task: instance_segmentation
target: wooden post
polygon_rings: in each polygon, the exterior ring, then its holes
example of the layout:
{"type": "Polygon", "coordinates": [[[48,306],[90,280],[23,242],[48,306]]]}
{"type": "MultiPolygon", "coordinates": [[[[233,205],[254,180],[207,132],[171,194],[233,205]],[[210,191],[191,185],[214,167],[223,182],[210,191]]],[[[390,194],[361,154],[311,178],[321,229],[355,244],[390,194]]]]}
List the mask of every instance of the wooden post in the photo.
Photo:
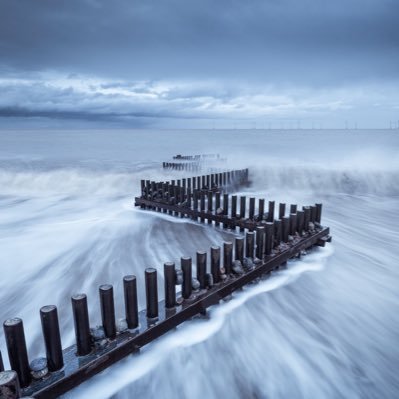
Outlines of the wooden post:
{"type": "MultiPolygon", "coordinates": [[[[215,195],[215,214],[218,214],[218,210],[220,209],[221,205],[220,196],[220,192],[216,192],[215,195]]],[[[215,226],[219,226],[221,224],[217,221],[215,221],[215,226]]]]}
{"type": "MultiPolygon", "coordinates": [[[[227,193],[223,195],[223,214],[224,216],[228,216],[229,204],[229,193],[228,195],[227,193]]],[[[229,227],[228,226],[225,222],[223,225],[224,230],[225,229],[229,227]]]]}
{"type": "Polygon", "coordinates": [[[297,205],[295,204],[291,204],[290,207],[290,213],[293,214],[293,213],[297,213],[297,205]]]}
{"type": "Polygon", "coordinates": [[[21,398],[21,393],[20,386],[18,378],[18,374],[12,370],[9,370],[0,372],[0,398],[9,399],[17,399],[21,398]]]}
{"type": "Polygon", "coordinates": [[[310,213],[310,207],[306,206],[307,207],[303,207],[304,215],[304,231],[307,232],[309,231],[310,213]]]}
{"type": "Polygon", "coordinates": [[[43,306],[40,310],[40,314],[43,336],[46,350],[46,354],[48,369],[50,371],[56,371],[62,368],[64,363],[63,360],[62,348],[60,334],[57,309],[56,306],[50,305],[48,306],[43,306]]]}
{"type": "Polygon", "coordinates": [[[206,273],[207,253],[204,251],[197,251],[196,256],[196,258],[197,278],[200,284],[200,289],[205,289],[206,287],[206,273]]]}
{"type": "Polygon", "coordinates": [[[247,232],[246,235],[246,257],[250,258],[254,258],[254,232],[247,232]]]}
{"type": "Polygon", "coordinates": [[[273,201],[269,201],[269,205],[268,216],[267,221],[269,222],[273,222],[274,218],[274,214],[275,202],[273,201]]]}
{"type": "MultiPolygon", "coordinates": [[[[201,191],[200,194],[201,195],[200,202],[200,210],[202,214],[205,213],[205,192],[201,191]]],[[[205,222],[205,218],[202,216],[200,219],[201,223],[203,223],[205,222]]]]}
{"type": "Polygon", "coordinates": [[[264,241],[264,230],[265,230],[263,226],[257,226],[256,229],[256,257],[259,259],[263,259],[264,247],[263,243],[264,241]]]}
{"type": "Polygon", "coordinates": [[[273,247],[273,241],[274,227],[274,223],[272,222],[267,222],[265,226],[265,255],[271,255],[273,247]]]}
{"type": "Polygon", "coordinates": [[[19,382],[22,388],[28,386],[31,380],[31,376],[30,371],[27,351],[24,331],[23,322],[20,318],[13,318],[5,321],[3,325],[6,342],[11,369],[15,371],[18,375],[19,382]]]}
{"type": "Polygon", "coordinates": [[[283,217],[282,220],[282,241],[286,243],[288,242],[289,229],[290,225],[290,218],[288,217],[283,217]]]}
{"type": "Polygon", "coordinates": [[[190,298],[192,291],[192,261],[191,257],[181,257],[181,267],[183,275],[182,294],[183,298],[186,299],[190,298]]]}
{"type": "Polygon", "coordinates": [[[235,195],[232,196],[231,214],[231,218],[236,218],[237,216],[237,196],[235,195]]]}
{"type": "Polygon", "coordinates": [[[146,312],[147,318],[152,319],[158,318],[158,303],[157,280],[157,270],[154,268],[147,268],[145,271],[145,276],[146,298],[146,312]]]}
{"type": "Polygon", "coordinates": [[[316,214],[315,221],[320,224],[321,222],[322,209],[322,205],[323,204],[319,203],[314,204],[316,205],[316,214]]]}
{"type": "MultiPolygon", "coordinates": [[[[240,219],[245,219],[246,211],[246,198],[245,196],[241,196],[240,199],[240,219]]],[[[242,227],[240,227],[240,231],[243,232],[244,230],[244,228],[242,227]]]]}
{"type": "Polygon", "coordinates": [[[258,217],[258,221],[262,221],[264,216],[264,211],[265,199],[259,199],[259,204],[258,217]]]}
{"type": "Polygon", "coordinates": [[[233,243],[229,241],[230,242],[224,242],[224,247],[223,245],[224,250],[224,254],[223,261],[224,269],[227,276],[231,275],[232,270],[232,266],[233,248],[233,243]]]}
{"type": "Polygon", "coordinates": [[[85,356],[91,352],[91,339],[89,322],[87,302],[87,296],[84,294],[78,294],[71,297],[73,313],[76,339],[77,351],[78,356],[85,356]]]}
{"type": "MultiPolygon", "coordinates": [[[[213,205],[213,193],[212,191],[208,191],[208,211],[207,211],[209,215],[212,215],[213,205]]],[[[208,224],[212,224],[212,219],[210,218],[208,218],[208,224]]]]}
{"type": "Polygon", "coordinates": [[[99,287],[100,303],[101,309],[102,323],[106,337],[112,339],[116,338],[115,310],[114,305],[113,286],[109,284],[104,284],[99,287]]]}
{"type": "Polygon", "coordinates": [[[280,245],[282,234],[282,225],[281,220],[275,220],[274,223],[274,247],[280,245]]]}
{"type": "Polygon", "coordinates": [[[164,282],[165,302],[165,306],[167,309],[174,308],[176,304],[176,285],[175,266],[175,262],[165,262],[164,265],[164,282]]]}
{"type": "Polygon", "coordinates": [[[297,213],[297,230],[300,236],[302,236],[303,232],[304,220],[304,211],[298,210],[297,213]]]}
{"type": "Polygon", "coordinates": [[[249,218],[250,220],[254,220],[255,210],[255,198],[253,197],[251,197],[249,201],[249,218]]]}
{"type": "MultiPolygon", "coordinates": [[[[193,210],[196,211],[198,210],[198,194],[197,190],[194,190],[193,195],[193,210]]],[[[192,219],[196,221],[197,221],[197,217],[196,216],[192,216],[192,219]]]]}
{"type": "Polygon", "coordinates": [[[133,275],[128,275],[123,278],[124,295],[125,307],[125,315],[127,324],[129,329],[133,329],[138,327],[139,322],[138,321],[138,309],[137,290],[137,286],[136,277],[133,275]]]}
{"type": "Polygon", "coordinates": [[[238,238],[235,238],[235,259],[241,261],[241,263],[243,263],[244,255],[244,239],[240,237],[236,237],[238,238]]]}
{"type": "Polygon", "coordinates": [[[285,212],[286,204],[284,203],[280,203],[279,206],[279,219],[281,219],[285,216],[285,212]]]}
{"type": "Polygon", "coordinates": [[[314,206],[310,206],[310,220],[313,224],[315,222],[316,216],[316,207],[314,206]]]}
{"type": "Polygon", "coordinates": [[[296,234],[297,228],[297,214],[295,213],[291,213],[290,216],[290,235],[294,236],[296,234]]]}
{"type": "Polygon", "coordinates": [[[218,283],[220,280],[220,247],[216,246],[212,246],[211,249],[211,272],[213,279],[214,284],[218,283]]]}

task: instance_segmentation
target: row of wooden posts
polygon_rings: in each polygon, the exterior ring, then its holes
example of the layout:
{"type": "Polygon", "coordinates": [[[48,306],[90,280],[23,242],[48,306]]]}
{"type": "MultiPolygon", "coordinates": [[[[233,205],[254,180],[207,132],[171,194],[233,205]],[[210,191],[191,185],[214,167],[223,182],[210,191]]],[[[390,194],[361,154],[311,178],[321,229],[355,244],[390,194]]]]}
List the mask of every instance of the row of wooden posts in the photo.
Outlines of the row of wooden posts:
{"type": "Polygon", "coordinates": [[[167,161],[162,163],[163,169],[182,170],[196,172],[202,171],[206,165],[208,170],[210,165],[209,163],[210,161],[213,165],[216,161],[218,163],[226,161],[226,158],[220,158],[220,154],[213,154],[191,155],[182,155],[178,154],[180,155],[173,156],[173,162],[167,161]]]}
{"type": "Polygon", "coordinates": [[[54,398],[75,386],[190,318],[206,309],[231,293],[284,263],[289,259],[300,254],[302,250],[315,245],[321,245],[330,240],[329,229],[321,226],[322,204],[316,204],[298,209],[297,205],[290,205],[287,217],[285,203],[280,203],[277,210],[274,201],[269,201],[265,210],[266,201],[252,197],[229,195],[227,189],[248,185],[248,169],[244,169],[173,180],[167,182],[141,181],[141,196],[135,199],[135,206],[166,213],[232,229],[238,228],[246,234],[220,246],[212,246],[209,251],[196,251],[195,263],[191,257],[181,257],[179,269],[173,261],[163,264],[163,276],[164,300],[158,301],[158,274],[155,268],[149,267],[144,271],[146,306],[141,312],[138,308],[138,289],[136,276],[128,275],[123,278],[123,291],[125,308],[124,317],[116,320],[113,285],[107,284],[99,286],[99,297],[102,325],[90,329],[87,295],[78,294],[71,297],[76,342],[73,346],[62,349],[57,308],[53,305],[44,306],[39,310],[46,356],[29,362],[23,322],[20,318],[12,318],[5,321],[3,325],[11,370],[5,370],[0,352],[0,398],[15,399],[31,394],[36,398],[54,398]],[[181,292],[177,292],[176,286],[181,286],[181,292]]]}
{"type": "Polygon", "coordinates": [[[202,171],[203,167],[202,163],[196,162],[178,162],[180,163],[174,162],[163,162],[163,169],[180,170],[188,171],[193,172],[198,172],[202,171]]]}
{"type": "Polygon", "coordinates": [[[213,159],[218,159],[220,158],[220,154],[208,154],[190,155],[185,155],[177,154],[179,155],[173,156],[173,159],[182,160],[194,160],[213,159]]]}
{"type": "Polygon", "coordinates": [[[149,180],[141,180],[141,196],[146,199],[155,199],[164,193],[172,194],[172,188],[174,189],[173,193],[177,190],[179,191],[179,195],[182,195],[191,197],[193,192],[197,190],[205,191],[210,190],[218,190],[222,191],[228,189],[241,187],[248,184],[248,169],[241,169],[223,172],[211,173],[206,175],[176,179],[169,181],[158,182],[149,180]]]}
{"type": "MultiPolygon", "coordinates": [[[[213,245],[210,249],[210,265],[208,266],[207,251],[196,251],[196,275],[193,275],[192,257],[182,257],[180,269],[176,269],[174,262],[164,263],[164,308],[171,309],[196,299],[197,295],[231,279],[236,279],[263,262],[274,251],[281,251],[279,241],[288,242],[287,237],[289,233],[296,237],[296,241],[300,240],[300,234],[296,233],[291,216],[289,226],[283,223],[281,236],[278,221],[267,222],[265,226],[257,226],[256,233],[248,231],[245,238],[236,236],[235,242],[224,242],[222,248],[213,245]],[[181,285],[181,297],[176,296],[176,285],[181,285]],[[223,263],[220,252],[223,251],[223,263]]],[[[20,318],[11,318],[4,322],[4,331],[10,364],[13,371],[5,371],[0,352],[0,397],[19,398],[21,393],[20,387],[25,388],[36,382],[45,381],[49,374],[57,372],[64,368],[64,355],[66,350],[62,350],[57,309],[53,304],[40,308],[40,314],[46,357],[37,359],[29,364],[23,322],[20,318]],[[4,396],[4,392],[15,392],[10,396],[4,396]]],[[[125,318],[117,326],[115,314],[113,285],[107,284],[99,286],[99,295],[102,323],[101,328],[90,329],[87,296],[83,294],[73,295],[71,300],[76,339],[76,357],[84,357],[96,352],[96,343],[101,340],[112,341],[125,332],[139,328],[139,318],[136,276],[131,275],[123,277],[123,285],[125,305],[125,318]]],[[[159,316],[158,287],[157,269],[148,267],[145,271],[145,284],[147,328],[156,323],[159,316]]],[[[316,226],[316,230],[322,229],[316,226]]]]}

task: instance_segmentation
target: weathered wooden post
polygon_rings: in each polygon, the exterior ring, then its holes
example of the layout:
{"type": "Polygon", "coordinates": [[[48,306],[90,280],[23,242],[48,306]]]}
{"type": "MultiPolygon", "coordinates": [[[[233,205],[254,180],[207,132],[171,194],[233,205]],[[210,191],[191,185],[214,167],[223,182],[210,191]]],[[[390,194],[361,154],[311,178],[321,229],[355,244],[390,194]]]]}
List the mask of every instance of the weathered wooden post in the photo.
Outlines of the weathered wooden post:
{"type": "Polygon", "coordinates": [[[273,222],[274,218],[274,214],[275,202],[273,201],[269,201],[268,217],[267,220],[269,222],[273,222]]]}
{"type": "Polygon", "coordinates": [[[0,372],[0,398],[9,399],[17,399],[21,398],[21,393],[20,386],[17,373],[12,370],[8,370],[0,372]]]}
{"type": "Polygon", "coordinates": [[[191,257],[181,257],[181,267],[183,276],[182,293],[183,298],[186,299],[190,298],[192,291],[192,261],[191,257]]]}
{"type": "Polygon", "coordinates": [[[262,221],[264,216],[264,211],[265,199],[259,199],[259,204],[258,217],[258,221],[262,221]]]}
{"type": "MultiPolygon", "coordinates": [[[[221,206],[221,203],[220,192],[216,192],[215,195],[215,214],[218,215],[220,214],[218,212],[221,206]]],[[[219,226],[220,225],[219,221],[215,221],[215,226],[219,226]]]]}
{"type": "Polygon", "coordinates": [[[116,335],[115,312],[113,290],[113,286],[109,284],[104,284],[99,287],[100,302],[102,322],[106,338],[113,339],[117,336],[116,335]]]}
{"type": "Polygon", "coordinates": [[[297,228],[297,214],[295,213],[291,213],[290,216],[290,235],[293,236],[296,234],[297,228]]]}
{"type": "Polygon", "coordinates": [[[176,285],[175,264],[172,262],[165,262],[164,265],[164,279],[165,301],[165,308],[174,308],[176,304],[176,285]]]}
{"type": "Polygon", "coordinates": [[[240,219],[245,219],[246,211],[246,196],[241,196],[240,199],[240,219]]]}
{"type": "Polygon", "coordinates": [[[265,230],[263,226],[257,226],[256,229],[256,257],[259,259],[263,259],[264,248],[263,244],[264,240],[264,230],[265,230]]]}
{"type": "Polygon", "coordinates": [[[235,258],[236,260],[240,260],[241,263],[243,263],[244,255],[244,238],[238,237],[236,237],[235,240],[235,258]]]}
{"type": "Polygon", "coordinates": [[[282,220],[282,219],[285,215],[285,211],[286,205],[285,203],[280,203],[279,206],[279,219],[282,220]]]}
{"type": "Polygon", "coordinates": [[[235,195],[232,196],[231,214],[231,218],[236,218],[237,216],[237,196],[235,195]]]}
{"type": "Polygon", "coordinates": [[[312,205],[310,207],[310,222],[314,223],[316,218],[316,207],[312,205]]]}
{"type": "MultiPolygon", "coordinates": [[[[198,211],[198,191],[196,190],[194,190],[193,195],[193,209],[194,211],[198,211]]],[[[193,214],[192,219],[193,220],[197,221],[198,220],[197,216],[194,216],[193,214]]]]}
{"type": "Polygon", "coordinates": [[[322,205],[323,204],[319,203],[314,204],[316,205],[316,216],[315,221],[320,224],[321,222],[322,209],[322,205]]]}
{"type": "Polygon", "coordinates": [[[147,268],[145,271],[145,276],[146,298],[146,314],[148,319],[154,319],[158,318],[158,302],[157,279],[157,270],[154,268],[147,268]]]}
{"type": "Polygon", "coordinates": [[[85,356],[91,352],[91,339],[89,321],[87,301],[87,296],[84,294],[78,294],[71,297],[71,299],[73,312],[75,332],[76,339],[77,351],[78,356],[85,356]]]}
{"type": "MultiPolygon", "coordinates": [[[[241,220],[245,219],[246,211],[246,198],[245,196],[241,196],[240,199],[240,218],[241,220]]],[[[242,232],[244,231],[244,227],[240,227],[240,231],[242,232]]]]}
{"type": "MultiPolygon", "coordinates": [[[[229,204],[229,196],[227,193],[223,195],[223,215],[227,217],[228,216],[229,204]]],[[[228,228],[228,224],[226,223],[224,223],[223,226],[224,229],[228,228]]]]}
{"type": "Polygon", "coordinates": [[[203,223],[205,222],[205,219],[203,215],[205,212],[205,192],[201,191],[200,194],[201,195],[200,200],[200,210],[202,215],[200,219],[200,222],[203,223]]]}
{"type": "Polygon", "coordinates": [[[212,246],[211,249],[211,272],[213,279],[214,284],[218,283],[220,280],[220,247],[218,246],[212,246]]]}
{"type": "Polygon", "coordinates": [[[304,220],[304,211],[298,210],[297,213],[297,230],[300,236],[302,236],[303,232],[304,220]]]}
{"type": "Polygon", "coordinates": [[[127,325],[129,329],[133,329],[137,328],[139,323],[138,316],[138,308],[137,287],[137,283],[136,276],[132,275],[128,275],[123,278],[124,295],[125,309],[125,314],[127,325]]]}
{"type": "Polygon", "coordinates": [[[274,223],[272,222],[267,222],[265,226],[265,255],[271,255],[273,247],[273,241],[274,227],[274,223]]]}
{"type": "MultiPolygon", "coordinates": [[[[208,209],[207,211],[210,216],[212,215],[213,205],[213,193],[212,191],[208,191],[208,209]]],[[[210,217],[209,216],[207,220],[208,224],[212,224],[212,218],[210,217]]]]}
{"type": "Polygon", "coordinates": [[[288,217],[283,217],[282,220],[282,241],[286,243],[288,242],[289,231],[290,223],[290,218],[288,217]]]}
{"type": "Polygon", "coordinates": [[[233,250],[233,243],[229,241],[230,242],[224,242],[223,248],[224,250],[223,262],[225,273],[228,277],[230,275],[232,270],[233,250]]]}
{"type": "Polygon", "coordinates": [[[26,345],[23,322],[20,318],[12,318],[6,320],[3,324],[10,365],[12,370],[13,370],[17,373],[19,382],[22,388],[28,386],[31,380],[30,370],[26,345]]]}
{"type": "Polygon", "coordinates": [[[250,220],[254,220],[255,210],[255,199],[254,197],[250,197],[249,204],[249,218],[250,220]]]}
{"type": "Polygon", "coordinates": [[[206,287],[206,273],[207,253],[204,251],[197,251],[196,256],[196,258],[197,278],[200,284],[200,289],[205,289],[206,287]]]}
{"type": "Polygon", "coordinates": [[[282,232],[281,220],[275,220],[274,223],[274,246],[276,246],[280,245],[281,240],[282,232]]]}
{"type": "Polygon", "coordinates": [[[44,306],[40,309],[40,314],[42,329],[43,336],[45,345],[47,362],[48,370],[52,372],[58,370],[62,368],[64,364],[63,360],[62,347],[60,335],[58,316],[57,310],[56,306],[52,305],[44,306]]]}
{"type": "Polygon", "coordinates": [[[247,232],[246,235],[246,257],[250,258],[254,258],[254,232],[247,232]]]}
{"type": "Polygon", "coordinates": [[[303,206],[304,214],[304,229],[307,233],[309,231],[310,213],[310,207],[306,206],[304,208],[303,206]]]}

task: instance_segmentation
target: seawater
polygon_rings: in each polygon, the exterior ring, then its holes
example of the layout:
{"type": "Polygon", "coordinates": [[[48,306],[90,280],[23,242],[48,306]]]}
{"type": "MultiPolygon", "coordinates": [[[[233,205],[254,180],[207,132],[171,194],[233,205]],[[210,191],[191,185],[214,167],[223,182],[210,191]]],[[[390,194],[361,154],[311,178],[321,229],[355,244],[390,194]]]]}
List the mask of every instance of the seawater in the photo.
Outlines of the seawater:
{"type": "MultiPolygon", "coordinates": [[[[138,193],[140,178],[165,180],[180,172],[162,171],[161,162],[177,154],[219,153],[228,158],[227,168],[249,167],[252,185],[238,194],[303,205],[323,202],[322,222],[331,228],[333,244],[317,249],[257,284],[250,285],[230,300],[212,308],[207,319],[186,322],[175,331],[151,344],[65,395],[69,398],[221,398],[396,398],[399,394],[399,288],[398,236],[399,230],[399,132],[370,130],[343,131],[183,130],[177,131],[137,130],[27,131],[0,131],[0,320],[16,316],[23,318],[30,358],[44,355],[38,308],[47,304],[58,305],[63,347],[74,343],[70,295],[84,291],[88,296],[91,325],[100,324],[98,286],[106,282],[114,285],[117,315],[123,317],[122,275],[137,274],[140,291],[139,306],[144,309],[144,269],[149,266],[159,269],[159,287],[163,286],[162,271],[165,260],[179,262],[180,255],[194,256],[196,251],[232,238],[232,234],[219,229],[156,213],[144,212],[134,207],[133,198],[138,193]]],[[[2,330],[0,342],[3,357],[7,358],[2,330]]]]}

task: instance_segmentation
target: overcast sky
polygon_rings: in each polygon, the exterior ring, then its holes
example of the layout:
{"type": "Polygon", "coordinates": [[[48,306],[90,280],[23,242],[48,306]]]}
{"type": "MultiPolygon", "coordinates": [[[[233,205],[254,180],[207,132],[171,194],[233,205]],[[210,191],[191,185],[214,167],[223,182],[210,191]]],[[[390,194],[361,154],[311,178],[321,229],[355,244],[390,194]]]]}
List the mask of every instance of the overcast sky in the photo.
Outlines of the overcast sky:
{"type": "Polygon", "coordinates": [[[89,127],[234,127],[346,127],[389,127],[390,122],[397,127],[399,117],[399,0],[144,0],[140,1],[130,0],[0,0],[0,127],[60,126],[89,127]]]}

